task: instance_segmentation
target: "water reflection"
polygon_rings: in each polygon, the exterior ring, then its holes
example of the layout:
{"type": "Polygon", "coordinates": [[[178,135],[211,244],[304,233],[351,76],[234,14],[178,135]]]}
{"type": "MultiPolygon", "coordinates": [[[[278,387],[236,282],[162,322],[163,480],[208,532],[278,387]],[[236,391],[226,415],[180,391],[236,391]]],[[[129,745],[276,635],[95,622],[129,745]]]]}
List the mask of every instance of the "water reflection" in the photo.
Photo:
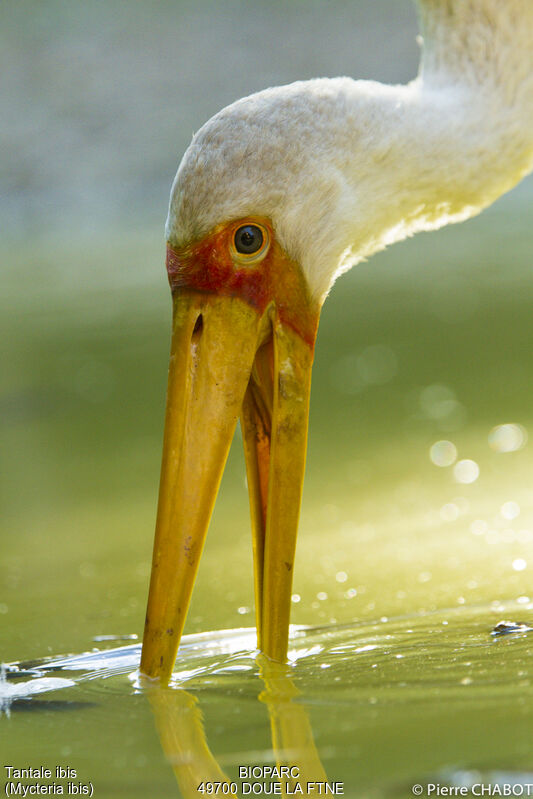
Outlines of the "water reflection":
{"type": "MultiPolygon", "coordinates": [[[[431,782],[454,785],[458,768],[484,773],[495,766],[516,773],[531,763],[533,602],[524,595],[513,601],[474,605],[365,622],[292,629],[289,666],[274,665],[256,652],[254,629],[234,629],[184,637],[171,685],[164,689],[139,682],[140,643],[65,657],[7,664],[0,680],[0,699],[10,718],[2,720],[15,740],[38,734],[40,741],[60,730],[56,748],[68,743],[84,754],[98,743],[97,754],[106,750],[106,735],[116,742],[118,727],[125,743],[119,753],[120,782],[131,796],[168,796],[178,789],[184,797],[198,796],[198,785],[208,782],[227,783],[226,796],[254,794],[241,783],[265,783],[266,788],[278,781],[271,769],[294,768],[293,778],[278,780],[287,796],[296,795],[296,783],[344,782],[344,794],[355,798],[408,796],[410,785],[431,782]],[[262,769],[271,776],[241,776],[240,767],[262,769]],[[138,770],[150,762],[149,784],[143,783],[138,770]],[[161,747],[170,766],[161,769],[161,747]],[[17,713],[24,708],[45,711],[40,713],[17,713]]],[[[115,795],[107,783],[110,767],[104,765],[94,778],[102,795],[115,795]]]]}
{"type": "Polygon", "coordinates": [[[283,796],[293,796],[302,792],[307,795],[306,787],[309,783],[325,785],[327,777],[316,746],[308,713],[304,705],[299,700],[301,693],[292,680],[290,667],[270,661],[262,655],[257,655],[256,662],[263,687],[258,696],[259,701],[266,705],[271,726],[272,756],[276,767],[264,765],[270,758],[264,755],[260,766],[240,766],[238,780],[232,780],[223,770],[209,747],[200,703],[197,697],[182,688],[163,687],[146,683],[144,687],[153,711],[163,751],[174,772],[183,796],[197,799],[200,785],[210,792],[206,785],[221,783],[219,794],[234,797],[245,793],[256,794],[261,788],[261,794],[276,793],[283,796]]]}
{"type": "MultiPolygon", "coordinates": [[[[203,716],[197,698],[182,688],[175,689],[156,686],[147,686],[146,691],[155,717],[156,725],[164,753],[173,770],[183,795],[187,799],[191,797],[197,799],[199,795],[198,788],[203,783],[222,783],[227,786],[233,786],[231,780],[221,768],[208,745],[205,732],[203,716]]],[[[237,797],[230,787],[228,792],[224,790],[225,795],[237,797]]]]}
{"type": "MultiPolygon", "coordinates": [[[[298,700],[301,694],[292,680],[288,667],[268,660],[263,656],[258,656],[259,675],[264,683],[265,689],[259,694],[259,698],[267,707],[270,719],[273,749],[278,769],[296,767],[299,782],[307,784],[308,782],[321,783],[327,782],[327,777],[315,744],[310,720],[305,706],[298,700]]],[[[295,794],[294,777],[290,780],[282,783],[282,787],[289,785],[292,794],[295,794]]]]}

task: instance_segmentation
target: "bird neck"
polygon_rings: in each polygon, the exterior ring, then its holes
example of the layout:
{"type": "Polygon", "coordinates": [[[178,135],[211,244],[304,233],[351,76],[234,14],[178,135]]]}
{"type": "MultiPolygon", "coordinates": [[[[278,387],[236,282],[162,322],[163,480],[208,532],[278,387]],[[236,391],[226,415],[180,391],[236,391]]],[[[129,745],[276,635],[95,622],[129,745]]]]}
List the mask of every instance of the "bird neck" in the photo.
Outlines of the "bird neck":
{"type": "Polygon", "coordinates": [[[393,87],[392,97],[397,99],[393,108],[389,101],[381,106],[383,116],[395,130],[387,159],[390,169],[390,183],[394,196],[392,203],[406,224],[411,221],[413,228],[405,233],[436,228],[451,222],[461,221],[478,213],[519,182],[533,167],[533,81],[528,95],[521,93],[522,102],[506,104],[495,87],[453,83],[435,85],[421,77],[406,87],[393,87]]]}
{"type": "Polygon", "coordinates": [[[510,105],[519,102],[522,95],[529,94],[530,102],[533,79],[533,3],[529,0],[418,0],[421,27],[424,45],[420,72],[426,84],[447,85],[451,82],[500,92],[501,100],[510,105]]]}
{"type": "MultiPolygon", "coordinates": [[[[313,225],[315,245],[306,270],[313,293],[324,297],[335,278],[362,260],[392,244],[418,232],[432,230],[474,216],[519,182],[533,167],[533,92],[521,103],[505,104],[496,89],[449,81],[436,85],[421,75],[408,86],[388,86],[363,81],[339,85],[338,108],[342,110],[335,124],[332,142],[324,153],[329,162],[327,171],[336,185],[326,192],[317,180],[316,208],[324,209],[325,204],[321,197],[335,196],[334,210],[323,226],[323,246],[316,246],[318,224],[313,225]]],[[[302,230],[313,219],[308,213],[302,221],[302,230]]]]}
{"type": "Polygon", "coordinates": [[[424,0],[421,7],[424,49],[418,78],[406,86],[389,86],[363,81],[352,83],[351,89],[339,84],[341,118],[336,126],[337,154],[347,140],[352,143],[350,157],[345,167],[338,164],[338,154],[333,155],[334,166],[342,169],[346,185],[342,205],[353,217],[337,227],[346,231],[345,246],[332,279],[366,257],[421,230],[430,230],[474,216],[519,182],[533,167],[533,1],[521,0],[424,0]]]}
{"type": "Polygon", "coordinates": [[[432,148],[436,190],[439,196],[453,206],[452,215],[461,219],[478,212],[520,181],[533,168],[533,0],[418,0],[423,38],[423,49],[418,80],[411,86],[418,108],[419,138],[423,149],[432,148]]]}

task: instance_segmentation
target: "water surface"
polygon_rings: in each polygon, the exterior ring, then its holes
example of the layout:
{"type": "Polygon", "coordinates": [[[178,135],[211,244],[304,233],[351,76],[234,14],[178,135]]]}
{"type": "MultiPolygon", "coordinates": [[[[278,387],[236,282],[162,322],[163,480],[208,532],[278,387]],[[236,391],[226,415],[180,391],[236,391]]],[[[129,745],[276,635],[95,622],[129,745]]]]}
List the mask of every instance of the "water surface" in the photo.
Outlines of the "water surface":
{"type": "Polygon", "coordinates": [[[532,616],[533,603],[521,601],[401,617],[370,623],[292,629],[289,667],[269,662],[255,651],[255,632],[248,628],[187,636],[183,641],[170,688],[164,690],[142,685],[137,672],[140,644],[89,651],[80,655],[7,665],[0,689],[4,713],[8,714],[9,736],[5,762],[16,761],[23,741],[29,763],[35,757],[53,763],[55,750],[95,787],[95,795],[110,796],[121,792],[133,795],[198,795],[192,784],[218,777],[242,788],[242,783],[264,782],[239,776],[239,767],[297,765],[301,784],[311,781],[343,782],[346,796],[408,796],[411,784],[435,782],[453,786],[467,772],[489,782],[497,770],[521,782],[531,764],[532,674],[533,637],[526,630],[494,635],[496,621],[532,616]]]}
{"type": "Polygon", "coordinates": [[[413,781],[469,786],[477,780],[532,783],[530,664],[533,586],[533,412],[531,214],[533,183],[527,180],[476,220],[399,244],[340,279],[323,308],[313,377],[309,453],[293,588],[293,659],[287,672],[270,668],[255,653],[250,527],[241,440],[237,432],[207,540],[173,685],[159,695],[139,687],[136,674],[149,576],[160,458],[170,327],[170,301],[164,271],[163,223],[171,178],[193,130],[222,105],[253,90],[303,77],[346,73],[396,82],[413,77],[418,59],[414,10],[405,2],[173,2],[83,4],[29,1],[2,8],[2,67],[6,104],[1,135],[6,192],[1,201],[0,384],[1,470],[0,660],[8,665],[2,678],[1,765],[74,768],[97,797],[171,797],[192,789],[183,783],[184,751],[196,752],[189,780],[210,769],[236,777],[238,767],[300,757],[310,773],[345,783],[345,796],[410,796],[413,781]],[[493,627],[503,620],[526,623],[508,635],[492,636],[493,627]]]}

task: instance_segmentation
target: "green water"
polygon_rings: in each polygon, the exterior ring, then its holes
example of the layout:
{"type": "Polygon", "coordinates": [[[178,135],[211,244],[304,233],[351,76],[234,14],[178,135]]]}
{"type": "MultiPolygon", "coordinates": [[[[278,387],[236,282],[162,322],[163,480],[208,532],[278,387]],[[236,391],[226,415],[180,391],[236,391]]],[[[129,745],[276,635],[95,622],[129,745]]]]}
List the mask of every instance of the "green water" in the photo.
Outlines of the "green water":
{"type": "Polygon", "coordinates": [[[414,783],[468,789],[477,783],[525,787],[533,781],[532,634],[525,627],[499,637],[490,632],[503,619],[533,625],[533,449],[533,410],[531,222],[533,184],[530,178],[477,219],[394,246],[339,280],[323,308],[314,368],[308,464],[294,578],[292,660],[286,671],[271,668],[255,653],[251,547],[244,465],[238,433],[229,460],[209,533],[172,687],[158,694],[136,684],[136,666],[148,587],[161,447],[170,321],[162,229],[171,178],[192,131],[223,105],[256,89],[318,75],[350,74],[393,82],[409,80],[417,71],[416,18],[408,0],[271,2],[197,0],[92,3],[26,0],[0,8],[0,60],[5,108],[0,129],[2,192],[0,199],[0,380],[1,472],[0,661],[9,664],[0,675],[0,783],[5,793],[6,766],[76,769],[75,783],[92,783],[96,798],[199,796],[196,782],[221,773],[238,782],[238,767],[300,763],[302,776],[342,783],[349,797],[409,797],[414,783]],[[455,445],[449,466],[432,463],[429,450],[442,439],[455,445]]]}
{"type": "Polygon", "coordinates": [[[164,691],[141,690],[136,681],[139,645],[76,658],[26,664],[23,674],[10,670],[2,692],[11,732],[4,757],[6,763],[20,763],[20,753],[54,770],[58,762],[76,769],[78,782],[93,782],[96,796],[179,796],[169,765],[173,766],[183,797],[199,795],[198,787],[212,780],[235,783],[238,796],[250,793],[250,785],[268,786],[272,780],[244,773],[239,768],[288,764],[298,770],[296,781],[305,788],[303,795],[313,795],[319,788],[308,789],[308,782],[341,783],[344,796],[410,796],[412,785],[429,783],[447,785],[513,783],[521,787],[530,781],[532,717],[530,673],[533,640],[521,631],[499,639],[486,632],[499,614],[531,613],[533,603],[510,603],[497,607],[456,609],[377,622],[328,626],[293,632],[289,668],[262,661],[254,651],[253,630],[190,636],[184,639],[173,683],[164,691]],[[166,765],[157,744],[159,737],[168,760],[166,765]]]}
{"type": "MultiPolygon", "coordinates": [[[[532,455],[524,431],[531,430],[530,310],[533,293],[527,213],[532,188],[527,183],[471,224],[431,235],[398,246],[340,280],[325,306],[316,357],[308,466],[294,582],[293,623],[313,627],[294,641],[295,657],[285,687],[297,708],[296,743],[273,741],[270,715],[282,720],[255,659],[253,634],[220,648],[220,630],[253,626],[253,593],[247,498],[240,442],[236,436],[208,538],[186,630],[189,635],[208,631],[195,655],[186,648],[178,660],[176,684],[196,698],[204,718],[203,735],[221,770],[236,780],[239,765],[272,764],[276,757],[296,758],[301,725],[311,732],[328,781],[341,781],[348,796],[408,796],[412,782],[457,785],[467,779],[528,781],[532,766],[531,638],[526,631],[495,639],[489,633],[502,618],[533,623],[530,574],[533,551],[532,455]],[[442,438],[455,444],[458,458],[476,461],[480,475],[471,483],[456,482],[452,465],[441,468],[430,461],[429,448],[442,438]],[[490,431],[501,424],[517,424],[520,448],[505,453],[490,431]]],[[[97,642],[94,637],[141,634],[149,572],[161,442],[170,305],[162,270],[162,247],[158,230],[118,237],[109,233],[93,243],[49,238],[4,249],[2,351],[3,518],[1,592],[2,659],[8,663],[128,644],[120,639],[97,642]]],[[[99,797],[179,795],[168,740],[174,728],[184,731],[183,699],[170,700],[163,714],[131,680],[137,662],[134,655],[124,663],[70,672],[74,685],[14,699],[5,688],[1,759],[12,766],[70,765],[99,797]]],[[[7,682],[11,685],[66,673],[43,670],[7,682]]]]}

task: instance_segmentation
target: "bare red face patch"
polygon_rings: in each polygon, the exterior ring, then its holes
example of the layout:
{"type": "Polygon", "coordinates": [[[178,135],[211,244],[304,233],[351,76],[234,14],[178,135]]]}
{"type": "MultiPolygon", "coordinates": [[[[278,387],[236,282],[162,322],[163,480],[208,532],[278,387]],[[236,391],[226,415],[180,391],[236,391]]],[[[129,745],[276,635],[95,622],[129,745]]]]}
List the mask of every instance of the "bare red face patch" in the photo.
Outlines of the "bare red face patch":
{"type": "Polygon", "coordinates": [[[320,309],[317,303],[312,301],[300,266],[289,258],[276,240],[270,225],[266,220],[246,219],[220,226],[201,240],[183,248],[175,249],[168,245],[166,262],[169,281],[173,294],[181,289],[189,289],[221,295],[239,297],[263,314],[269,304],[274,303],[281,320],[292,327],[310,347],[314,347],[320,309]],[[268,246],[259,260],[242,261],[235,257],[233,238],[236,231],[247,225],[257,225],[268,232],[268,246]]]}

